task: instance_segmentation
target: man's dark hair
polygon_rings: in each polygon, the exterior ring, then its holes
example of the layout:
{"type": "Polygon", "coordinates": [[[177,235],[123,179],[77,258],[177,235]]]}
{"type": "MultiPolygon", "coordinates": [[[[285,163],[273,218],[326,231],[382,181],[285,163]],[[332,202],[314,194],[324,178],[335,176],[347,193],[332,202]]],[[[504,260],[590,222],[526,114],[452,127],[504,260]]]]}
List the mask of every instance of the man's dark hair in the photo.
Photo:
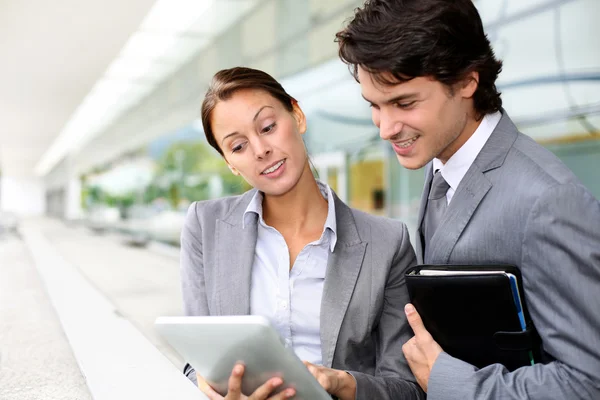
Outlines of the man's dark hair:
{"type": "Polygon", "coordinates": [[[470,72],[477,71],[479,75],[478,87],[473,97],[475,109],[479,117],[499,110],[502,104],[495,82],[502,67],[502,62],[496,59],[488,39],[485,34],[480,16],[471,0],[367,0],[362,7],[355,10],[355,15],[346,28],[336,34],[336,40],[339,44],[339,57],[348,64],[357,82],[359,66],[372,74],[378,83],[389,85],[400,83],[416,77],[432,77],[445,85],[452,91],[453,86],[464,79],[470,72]]]}

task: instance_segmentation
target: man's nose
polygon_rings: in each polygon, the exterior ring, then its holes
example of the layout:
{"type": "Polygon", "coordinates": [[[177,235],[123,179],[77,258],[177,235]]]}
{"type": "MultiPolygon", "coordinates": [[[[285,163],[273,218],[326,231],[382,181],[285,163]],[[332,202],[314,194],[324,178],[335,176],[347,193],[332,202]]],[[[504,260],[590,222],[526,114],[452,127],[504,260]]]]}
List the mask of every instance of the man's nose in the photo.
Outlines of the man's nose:
{"type": "Polygon", "coordinates": [[[384,140],[389,140],[402,131],[403,123],[383,115],[381,115],[379,123],[380,133],[380,137],[384,140]]]}

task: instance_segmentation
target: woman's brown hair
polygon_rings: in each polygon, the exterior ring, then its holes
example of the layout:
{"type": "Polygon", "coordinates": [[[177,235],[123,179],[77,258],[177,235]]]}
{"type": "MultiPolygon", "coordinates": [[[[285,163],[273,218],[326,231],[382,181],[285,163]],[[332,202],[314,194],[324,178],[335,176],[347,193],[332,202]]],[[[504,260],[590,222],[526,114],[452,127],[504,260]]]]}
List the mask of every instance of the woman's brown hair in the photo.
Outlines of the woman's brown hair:
{"type": "Polygon", "coordinates": [[[234,68],[221,70],[215,74],[203,101],[201,111],[201,115],[202,123],[206,138],[209,144],[219,152],[223,157],[223,152],[215,139],[211,124],[211,117],[212,113],[219,101],[229,100],[236,91],[244,89],[256,89],[265,91],[281,102],[286,109],[291,112],[296,100],[285,91],[279,82],[270,75],[262,71],[245,67],[236,67],[234,68]]]}

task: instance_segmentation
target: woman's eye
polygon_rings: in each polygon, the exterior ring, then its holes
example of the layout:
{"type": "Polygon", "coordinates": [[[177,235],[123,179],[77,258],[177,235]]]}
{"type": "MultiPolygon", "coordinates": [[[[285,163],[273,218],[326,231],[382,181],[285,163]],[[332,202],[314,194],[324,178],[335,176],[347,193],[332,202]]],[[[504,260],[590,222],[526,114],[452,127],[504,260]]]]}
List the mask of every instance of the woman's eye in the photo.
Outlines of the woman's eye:
{"type": "Polygon", "coordinates": [[[263,128],[261,132],[263,133],[267,133],[271,132],[274,128],[276,124],[274,123],[273,123],[263,128]]]}
{"type": "Polygon", "coordinates": [[[231,151],[234,153],[239,151],[243,148],[243,144],[239,144],[235,146],[234,146],[231,151]]]}

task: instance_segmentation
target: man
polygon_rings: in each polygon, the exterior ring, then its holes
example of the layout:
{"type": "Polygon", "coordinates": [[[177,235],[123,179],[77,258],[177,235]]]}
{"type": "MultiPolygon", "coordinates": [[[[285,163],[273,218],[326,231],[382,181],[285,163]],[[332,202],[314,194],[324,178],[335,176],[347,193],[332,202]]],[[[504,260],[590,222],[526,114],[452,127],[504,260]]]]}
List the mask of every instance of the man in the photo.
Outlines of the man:
{"type": "Polygon", "coordinates": [[[337,34],[340,56],[350,66],[361,86],[363,97],[372,105],[372,117],[383,139],[390,142],[401,164],[410,170],[425,167],[426,181],[420,209],[416,251],[420,263],[467,264],[496,263],[517,265],[521,269],[528,308],[543,342],[544,362],[509,373],[501,364],[478,369],[445,353],[425,329],[418,314],[410,304],[406,306],[406,314],[415,336],[402,348],[412,370],[429,399],[600,399],[600,203],[554,155],[518,131],[504,110],[495,82],[501,68],[485,35],[479,14],[470,0],[371,0],[358,9],[347,27],[337,34]]]}

